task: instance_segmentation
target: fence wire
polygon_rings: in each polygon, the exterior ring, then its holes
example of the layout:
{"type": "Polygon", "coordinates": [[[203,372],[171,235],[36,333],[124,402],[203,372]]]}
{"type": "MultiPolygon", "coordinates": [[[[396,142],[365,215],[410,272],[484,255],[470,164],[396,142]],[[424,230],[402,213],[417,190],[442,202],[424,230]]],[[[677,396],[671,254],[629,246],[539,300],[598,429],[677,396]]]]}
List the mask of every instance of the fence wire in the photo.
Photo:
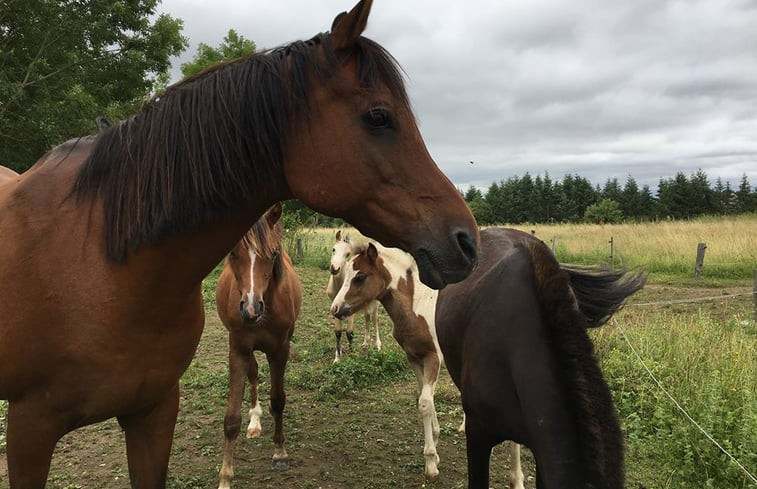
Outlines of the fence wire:
{"type": "MultiPolygon", "coordinates": [[[[661,383],[649,368],[631,342],[623,329],[613,316],[611,320],[642,367],[657,386],[670,400],[679,411],[707,438],[738,467],[742,470],[747,477],[755,484],[757,484],[757,478],[737,459],[697,422],[661,383]]],[[[744,293],[705,297],[693,299],[682,299],[666,301],[642,303],[630,303],[625,306],[655,306],[676,304],[698,302],[730,298],[757,294],[757,292],[748,292],[744,293]]]]}

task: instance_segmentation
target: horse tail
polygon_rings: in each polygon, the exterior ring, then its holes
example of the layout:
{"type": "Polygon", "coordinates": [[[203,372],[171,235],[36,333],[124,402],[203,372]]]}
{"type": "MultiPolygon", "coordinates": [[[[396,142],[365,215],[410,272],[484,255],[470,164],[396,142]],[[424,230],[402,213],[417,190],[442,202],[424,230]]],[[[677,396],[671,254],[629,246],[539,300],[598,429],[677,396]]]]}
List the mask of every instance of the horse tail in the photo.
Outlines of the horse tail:
{"type": "Polygon", "coordinates": [[[588,327],[597,327],[606,323],[612,315],[622,308],[627,298],[644,287],[646,280],[646,275],[637,271],[630,271],[625,267],[621,270],[614,270],[608,267],[596,268],[561,265],[562,269],[567,272],[570,278],[570,285],[575,295],[580,311],[587,317],[588,327]]]}
{"type": "MultiPolygon", "coordinates": [[[[563,385],[573,413],[586,486],[598,489],[618,489],[624,486],[624,452],[623,437],[615,411],[610,391],[594,354],[594,347],[586,329],[597,316],[593,314],[591,319],[584,313],[571,289],[573,280],[585,286],[584,293],[594,290],[595,294],[613,296],[611,292],[601,291],[600,283],[617,283],[603,274],[596,277],[573,273],[561,267],[550,250],[541,241],[528,237],[524,245],[530,256],[534,273],[535,291],[551,342],[551,347],[562,375],[563,385]],[[593,289],[585,284],[594,284],[593,289]]],[[[584,304],[592,303],[584,296],[584,304]]],[[[614,302],[604,297],[603,302],[614,302]]],[[[596,304],[589,309],[600,308],[596,304]]]]}

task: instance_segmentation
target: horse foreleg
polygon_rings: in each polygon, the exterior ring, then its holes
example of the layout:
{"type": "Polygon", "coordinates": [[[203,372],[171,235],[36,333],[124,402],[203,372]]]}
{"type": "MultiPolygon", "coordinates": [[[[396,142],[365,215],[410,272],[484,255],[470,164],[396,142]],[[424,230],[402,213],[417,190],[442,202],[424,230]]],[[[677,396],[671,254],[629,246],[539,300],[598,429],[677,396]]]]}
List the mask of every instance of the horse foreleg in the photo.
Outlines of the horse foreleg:
{"type": "Polygon", "coordinates": [[[223,459],[219,477],[219,489],[230,489],[234,474],[233,463],[233,454],[241,426],[241,406],[243,398],[244,384],[245,377],[248,372],[248,362],[252,356],[252,352],[236,347],[230,340],[229,351],[229,394],[224,421],[224,439],[223,459]]]}
{"type": "Polygon", "coordinates": [[[354,328],[354,315],[347,318],[347,327],[346,334],[350,351],[352,351],[353,346],[354,328]]]}
{"type": "Polygon", "coordinates": [[[173,435],[178,411],[179,397],[179,387],[177,383],[167,394],[164,398],[147,411],[127,416],[118,416],[118,422],[124,431],[126,441],[128,466],[132,488],[165,488],[168,464],[171,450],[173,435]]]}
{"type": "Polygon", "coordinates": [[[337,363],[340,361],[342,354],[341,338],[342,334],[342,320],[335,318],[333,324],[333,329],[335,337],[336,342],[335,353],[335,357],[332,363],[337,363]]]}
{"type": "Polygon", "coordinates": [[[274,419],[275,428],[273,437],[274,447],[274,451],[272,461],[274,468],[278,470],[287,470],[289,467],[289,460],[288,455],[284,446],[283,423],[283,413],[286,403],[286,396],[284,388],[284,375],[289,353],[289,344],[287,342],[272,355],[267,355],[270,369],[271,380],[270,399],[270,412],[274,419]]]}
{"type": "Polygon", "coordinates": [[[524,475],[522,471],[520,457],[520,446],[517,442],[510,441],[508,444],[508,449],[510,457],[509,485],[510,489],[524,489],[524,475]]]}
{"type": "Polygon", "coordinates": [[[55,445],[61,436],[67,431],[57,424],[53,414],[45,410],[46,404],[40,400],[26,401],[20,401],[10,402],[7,414],[7,461],[10,486],[14,488],[29,489],[44,488],[46,482],[55,445]]]}
{"type": "Polygon", "coordinates": [[[253,438],[259,436],[262,431],[261,419],[262,415],[262,409],[259,402],[258,393],[258,364],[252,351],[249,357],[249,363],[247,376],[250,386],[250,406],[249,415],[250,419],[246,433],[246,438],[253,438]]]}
{"type": "Polygon", "coordinates": [[[470,416],[466,416],[466,447],[468,467],[468,489],[489,489],[489,468],[492,446],[479,432],[479,426],[474,423],[470,416]]]}
{"type": "Polygon", "coordinates": [[[439,458],[436,448],[440,430],[434,402],[435,388],[439,374],[440,364],[438,355],[434,352],[428,355],[420,362],[410,362],[417,377],[420,390],[418,401],[418,407],[421,416],[424,432],[424,449],[425,467],[424,472],[427,479],[434,480],[439,474],[438,468],[439,458]]]}
{"type": "MultiPolygon", "coordinates": [[[[373,328],[375,333],[375,340],[374,344],[380,352],[382,344],[380,339],[378,317],[378,302],[374,302],[368,309],[369,312],[367,317],[369,318],[370,324],[373,328]]],[[[366,325],[367,330],[371,326],[366,325]]]]}

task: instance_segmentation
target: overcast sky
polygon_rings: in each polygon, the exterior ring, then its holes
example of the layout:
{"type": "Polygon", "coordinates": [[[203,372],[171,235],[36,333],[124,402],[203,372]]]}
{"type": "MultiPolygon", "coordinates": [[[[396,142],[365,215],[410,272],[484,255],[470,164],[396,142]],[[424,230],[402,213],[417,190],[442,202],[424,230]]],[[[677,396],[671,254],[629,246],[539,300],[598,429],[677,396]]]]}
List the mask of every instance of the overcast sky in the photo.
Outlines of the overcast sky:
{"type": "MultiPolygon", "coordinates": [[[[486,189],[491,183],[529,172],[532,176],[548,174],[555,181],[570,173],[586,177],[595,185],[616,177],[623,185],[629,175],[655,192],[660,178],[672,178],[678,171],[689,175],[701,168],[713,184],[718,176],[736,188],[743,174],[757,187],[757,0],[709,0],[695,1],[633,0],[615,3],[603,0],[375,0],[365,35],[383,45],[397,58],[407,74],[408,89],[422,132],[432,156],[455,185],[466,190],[471,184],[486,189]]],[[[256,43],[259,49],[270,48],[328,30],[335,15],[352,7],[356,0],[163,0],[158,10],[181,19],[191,47],[174,62],[174,82],[179,78],[179,64],[192,58],[200,42],[217,47],[230,28],[256,43]]]]}

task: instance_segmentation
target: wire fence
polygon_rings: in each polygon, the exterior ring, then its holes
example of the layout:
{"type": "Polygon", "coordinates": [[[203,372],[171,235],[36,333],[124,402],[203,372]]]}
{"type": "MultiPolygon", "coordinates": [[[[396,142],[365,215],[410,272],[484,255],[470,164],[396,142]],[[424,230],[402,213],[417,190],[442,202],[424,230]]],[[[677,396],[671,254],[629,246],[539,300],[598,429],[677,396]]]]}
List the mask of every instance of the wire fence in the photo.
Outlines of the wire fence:
{"type": "MultiPolygon", "coordinates": [[[[620,333],[622,337],[637,360],[654,383],[673,404],[682,415],[690,422],[712,443],[736,465],[754,484],[757,484],[757,477],[749,470],[719,442],[696,421],[676,398],[666,389],[662,383],[653,373],[631,342],[622,326],[613,317],[611,321],[614,326],[620,333]]],[[[639,303],[630,303],[626,306],[647,307],[665,306],[667,305],[702,302],[727,299],[748,296],[754,296],[755,304],[757,304],[757,282],[755,282],[755,291],[733,294],[685,299],[678,299],[662,301],[639,303]]]]}

